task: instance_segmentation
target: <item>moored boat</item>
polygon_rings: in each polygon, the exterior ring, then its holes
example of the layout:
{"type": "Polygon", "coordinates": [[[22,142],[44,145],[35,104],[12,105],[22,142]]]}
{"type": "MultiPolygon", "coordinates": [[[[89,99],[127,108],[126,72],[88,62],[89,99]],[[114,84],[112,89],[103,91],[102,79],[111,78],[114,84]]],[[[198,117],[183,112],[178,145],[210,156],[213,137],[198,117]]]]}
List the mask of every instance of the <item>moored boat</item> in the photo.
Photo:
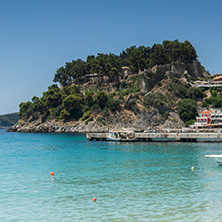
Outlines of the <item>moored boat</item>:
{"type": "Polygon", "coordinates": [[[210,157],[215,159],[219,166],[222,166],[222,154],[218,155],[205,155],[205,157],[210,157]]]}
{"type": "Polygon", "coordinates": [[[139,140],[135,137],[135,132],[131,129],[122,129],[120,130],[110,130],[108,134],[108,138],[107,136],[106,140],[110,141],[127,142],[134,142],[139,140]]]}

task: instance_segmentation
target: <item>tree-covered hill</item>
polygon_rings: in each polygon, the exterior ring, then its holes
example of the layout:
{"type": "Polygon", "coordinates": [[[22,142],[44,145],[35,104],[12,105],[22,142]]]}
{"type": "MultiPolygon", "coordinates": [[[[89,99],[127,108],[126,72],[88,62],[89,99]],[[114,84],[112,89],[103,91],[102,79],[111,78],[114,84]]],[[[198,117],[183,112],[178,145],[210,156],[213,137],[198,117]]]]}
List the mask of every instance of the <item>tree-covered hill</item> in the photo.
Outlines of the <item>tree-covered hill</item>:
{"type": "Polygon", "coordinates": [[[160,65],[167,64],[178,61],[187,63],[191,62],[197,58],[197,54],[195,49],[189,41],[182,42],[176,41],[165,41],[161,44],[155,44],[151,47],[139,46],[140,47],[133,46],[122,51],[119,55],[98,53],[97,56],[91,55],[87,57],[86,61],[79,59],[68,62],[62,67],[58,69],[55,75],[54,82],[58,82],[64,84],[62,85],[67,85],[71,82],[87,74],[92,73],[97,73],[113,78],[121,74],[121,67],[127,66],[131,69],[133,73],[138,73],[140,69],[142,71],[151,68],[155,65],[160,65]]]}
{"type": "Polygon", "coordinates": [[[185,123],[195,118],[196,101],[205,98],[204,92],[199,88],[192,87],[191,82],[195,80],[208,79],[209,75],[197,59],[197,54],[195,49],[189,41],[182,42],[176,41],[165,41],[161,44],[155,44],[151,47],[140,46],[127,48],[118,55],[110,54],[99,54],[96,56],[88,56],[85,62],[79,59],[68,62],[57,70],[54,78],[54,82],[59,83],[60,87],[56,84],[51,85],[41,98],[34,96],[31,101],[21,103],[19,114],[20,120],[17,128],[33,126],[31,129],[27,129],[22,131],[91,131],[94,126],[94,131],[107,128],[122,127],[134,127],[140,129],[157,126],[176,127],[180,127],[185,123]],[[61,128],[61,125],[73,127],[72,130],[61,128]]]}
{"type": "Polygon", "coordinates": [[[19,116],[17,112],[15,113],[8,114],[2,115],[0,115],[0,128],[5,128],[9,127],[13,125],[19,120],[19,116]]]}

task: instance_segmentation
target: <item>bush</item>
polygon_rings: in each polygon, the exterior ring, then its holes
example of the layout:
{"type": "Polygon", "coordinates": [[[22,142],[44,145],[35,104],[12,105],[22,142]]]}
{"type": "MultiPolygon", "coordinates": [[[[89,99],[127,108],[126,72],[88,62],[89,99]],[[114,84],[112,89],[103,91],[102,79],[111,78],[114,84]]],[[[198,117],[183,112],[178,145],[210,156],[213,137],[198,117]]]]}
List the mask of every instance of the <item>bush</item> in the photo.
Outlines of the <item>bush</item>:
{"type": "Polygon", "coordinates": [[[91,108],[92,113],[93,112],[96,112],[100,110],[101,109],[99,105],[98,104],[94,104],[91,108]]]}
{"type": "Polygon", "coordinates": [[[90,107],[86,105],[85,107],[84,105],[83,112],[84,113],[90,110],[90,107]]]}
{"type": "Polygon", "coordinates": [[[91,116],[91,111],[89,110],[87,111],[83,114],[82,121],[83,119],[83,121],[87,119],[91,116]]]}
{"type": "Polygon", "coordinates": [[[204,94],[205,95],[200,88],[192,87],[191,87],[187,90],[186,97],[187,98],[189,98],[195,100],[199,98],[202,98],[200,99],[204,98],[204,94]]]}
{"type": "Polygon", "coordinates": [[[60,114],[59,118],[62,119],[68,120],[67,119],[72,115],[65,109],[63,109],[60,114]]]}
{"type": "Polygon", "coordinates": [[[99,103],[99,106],[103,109],[106,105],[106,101],[107,103],[108,98],[106,93],[102,91],[99,91],[96,96],[95,101],[98,105],[99,103]]]}
{"type": "Polygon", "coordinates": [[[108,117],[109,116],[109,112],[106,106],[103,111],[103,117],[108,117]]]}
{"type": "Polygon", "coordinates": [[[186,86],[179,83],[180,84],[176,83],[178,84],[171,84],[168,89],[170,90],[168,91],[171,91],[176,97],[181,98],[185,98],[185,97],[187,93],[187,88],[186,86]]]}
{"type": "Polygon", "coordinates": [[[110,110],[115,111],[119,109],[120,107],[120,100],[116,100],[112,98],[110,98],[106,103],[106,105],[110,110]]]}
{"type": "Polygon", "coordinates": [[[195,120],[193,119],[190,120],[185,122],[185,127],[189,127],[191,125],[195,123],[195,120]]]}
{"type": "Polygon", "coordinates": [[[211,92],[211,96],[210,98],[206,98],[203,102],[203,105],[204,107],[211,106],[214,108],[221,108],[222,106],[222,95],[218,95],[216,91],[212,91],[214,92],[211,92]]]}
{"type": "Polygon", "coordinates": [[[85,93],[85,97],[84,95],[85,99],[84,97],[86,105],[88,106],[92,106],[94,102],[93,98],[94,92],[92,91],[86,91],[85,93]]]}
{"type": "Polygon", "coordinates": [[[211,91],[211,96],[213,97],[217,97],[218,96],[218,92],[216,91],[211,91]]]}
{"type": "Polygon", "coordinates": [[[197,113],[197,108],[196,101],[189,99],[183,99],[178,102],[178,112],[180,116],[180,117],[184,122],[188,121],[192,119],[196,119],[197,113]]]}

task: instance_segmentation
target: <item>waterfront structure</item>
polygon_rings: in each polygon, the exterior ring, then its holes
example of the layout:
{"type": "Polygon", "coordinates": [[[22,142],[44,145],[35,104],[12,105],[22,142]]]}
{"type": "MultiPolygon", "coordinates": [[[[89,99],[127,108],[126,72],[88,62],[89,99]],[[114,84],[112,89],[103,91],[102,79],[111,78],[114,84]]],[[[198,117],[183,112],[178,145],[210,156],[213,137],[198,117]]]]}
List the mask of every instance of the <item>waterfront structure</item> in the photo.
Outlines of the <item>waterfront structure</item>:
{"type": "Polygon", "coordinates": [[[221,84],[222,80],[222,76],[217,76],[219,77],[215,77],[212,81],[212,83],[216,83],[220,82],[221,84]]]}
{"type": "Polygon", "coordinates": [[[196,129],[201,128],[217,128],[222,127],[222,110],[220,109],[211,109],[207,110],[201,109],[202,110],[198,110],[198,112],[199,116],[196,119],[195,125],[191,126],[196,129]]]}
{"type": "MultiPolygon", "coordinates": [[[[197,130],[193,130],[193,132],[189,132],[185,133],[181,132],[171,132],[167,133],[155,132],[149,133],[141,132],[137,132],[135,133],[135,137],[137,141],[150,142],[218,142],[222,143],[222,133],[219,133],[219,131],[209,132],[208,133],[204,132],[198,132],[197,130]]],[[[87,133],[86,136],[88,140],[93,141],[104,141],[109,137],[109,133],[105,133],[87,133]]],[[[120,141],[115,141],[118,142],[120,141]]]]}
{"type": "Polygon", "coordinates": [[[222,74],[215,73],[217,74],[213,75],[214,77],[212,81],[213,85],[215,83],[222,83],[222,74]]]}

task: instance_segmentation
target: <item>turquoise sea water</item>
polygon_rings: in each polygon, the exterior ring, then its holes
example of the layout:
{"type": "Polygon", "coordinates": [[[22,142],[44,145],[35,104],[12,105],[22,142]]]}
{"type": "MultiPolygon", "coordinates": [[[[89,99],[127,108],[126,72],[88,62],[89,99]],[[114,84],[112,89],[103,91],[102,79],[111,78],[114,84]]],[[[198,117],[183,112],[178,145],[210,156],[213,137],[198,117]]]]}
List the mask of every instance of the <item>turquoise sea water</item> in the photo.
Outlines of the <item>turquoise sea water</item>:
{"type": "Polygon", "coordinates": [[[207,154],[217,154],[221,153],[222,144],[214,143],[139,143],[91,142],[86,140],[84,134],[39,134],[7,133],[0,129],[0,221],[136,221],[222,221],[222,167],[218,167],[212,159],[203,157],[207,154]],[[50,174],[51,170],[56,174],[53,178],[50,174]],[[190,170],[193,165],[194,171],[190,170]],[[95,196],[97,201],[93,202],[95,196]]]}

